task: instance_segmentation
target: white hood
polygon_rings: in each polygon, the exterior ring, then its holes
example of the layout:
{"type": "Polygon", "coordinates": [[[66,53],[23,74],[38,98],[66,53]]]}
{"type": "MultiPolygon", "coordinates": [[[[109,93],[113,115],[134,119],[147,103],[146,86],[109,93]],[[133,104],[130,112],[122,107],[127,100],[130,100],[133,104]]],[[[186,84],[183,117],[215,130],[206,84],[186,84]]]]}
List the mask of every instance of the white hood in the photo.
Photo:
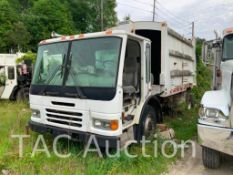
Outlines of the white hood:
{"type": "Polygon", "coordinates": [[[230,110],[229,112],[229,108],[231,101],[230,94],[228,93],[224,90],[221,90],[217,91],[207,91],[202,98],[201,104],[205,107],[208,108],[212,108],[217,109],[223,112],[225,116],[229,116],[230,110]]]}
{"type": "Polygon", "coordinates": [[[229,116],[230,113],[229,108],[231,105],[231,82],[233,70],[233,60],[229,60],[221,63],[222,79],[222,85],[221,90],[215,91],[210,91],[206,92],[202,98],[201,104],[205,107],[210,108],[214,108],[220,110],[225,114],[223,115],[229,116]]]}

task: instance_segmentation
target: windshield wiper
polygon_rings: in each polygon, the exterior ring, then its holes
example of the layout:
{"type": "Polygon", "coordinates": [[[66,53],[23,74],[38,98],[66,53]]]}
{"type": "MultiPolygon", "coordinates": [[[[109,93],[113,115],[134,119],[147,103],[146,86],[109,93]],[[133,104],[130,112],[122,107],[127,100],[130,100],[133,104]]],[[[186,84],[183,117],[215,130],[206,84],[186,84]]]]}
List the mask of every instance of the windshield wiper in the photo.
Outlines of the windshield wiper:
{"type": "Polygon", "coordinates": [[[45,82],[45,84],[46,84],[44,88],[41,92],[42,95],[47,95],[45,91],[46,91],[47,88],[50,83],[54,78],[58,71],[61,70],[61,72],[62,72],[61,68],[62,69],[63,66],[62,65],[58,65],[54,71],[53,71],[51,75],[45,82]]]}
{"type": "MultiPolygon", "coordinates": [[[[75,84],[76,94],[72,93],[64,93],[68,96],[76,97],[82,99],[87,99],[87,98],[83,93],[80,87],[76,85],[78,84],[77,83],[76,81],[71,67],[72,61],[72,53],[70,53],[70,56],[68,62],[68,67],[69,69],[68,74],[70,74],[75,84]]],[[[65,81],[66,82],[68,78],[70,76],[65,77],[67,78],[65,81]]]]}
{"type": "Polygon", "coordinates": [[[62,77],[64,70],[64,64],[66,55],[64,54],[62,62],[62,64],[57,66],[51,74],[51,76],[45,81],[45,85],[46,84],[44,88],[41,92],[42,95],[48,95],[46,94],[51,95],[56,95],[59,93],[57,92],[48,92],[47,94],[46,90],[51,81],[52,81],[59,70],[61,70],[61,77],[62,77]]]}
{"type": "Polygon", "coordinates": [[[77,83],[75,80],[75,78],[72,70],[69,71],[71,72],[69,72],[75,84],[76,93],[77,94],[69,93],[64,93],[69,96],[74,96],[81,99],[87,99],[87,98],[83,93],[79,86],[76,85],[77,83]]]}

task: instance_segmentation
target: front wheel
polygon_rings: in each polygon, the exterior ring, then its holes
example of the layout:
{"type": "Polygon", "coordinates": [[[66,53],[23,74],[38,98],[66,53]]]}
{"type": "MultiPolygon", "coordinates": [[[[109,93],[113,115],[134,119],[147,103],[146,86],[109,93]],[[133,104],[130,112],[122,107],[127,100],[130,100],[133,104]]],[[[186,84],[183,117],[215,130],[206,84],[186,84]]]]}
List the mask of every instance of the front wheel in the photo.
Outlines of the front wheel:
{"type": "Polygon", "coordinates": [[[202,147],[202,157],[203,163],[206,168],[215,169],[219,168],[220,167],[221,159],[220,152],[217,151],[206,147],[202,147]]]}
{"type": "Polygon", "coordinates": [[[139,125],[137,135],[138,142],[139,141],[141,140],[144,135],[146,139],[154,138],[153,137],[155,133],[156,127],[156,113],[153,107],[146,105],[143,111],[141,119],[139,125]]]}

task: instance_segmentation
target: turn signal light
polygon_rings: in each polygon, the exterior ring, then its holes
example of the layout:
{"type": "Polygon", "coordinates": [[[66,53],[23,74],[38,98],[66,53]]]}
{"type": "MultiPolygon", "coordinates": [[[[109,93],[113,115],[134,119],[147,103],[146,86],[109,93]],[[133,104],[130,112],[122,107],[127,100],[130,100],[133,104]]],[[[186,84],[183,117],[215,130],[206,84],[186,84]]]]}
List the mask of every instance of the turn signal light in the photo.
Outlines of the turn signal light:
{"type": "Polygon", "coordinates": [[[110,126],[111,130],[115,131],[116,130],[118,129],[119,125],[118,121],[117,120],[113,120],[110,122],[110,126]]]}

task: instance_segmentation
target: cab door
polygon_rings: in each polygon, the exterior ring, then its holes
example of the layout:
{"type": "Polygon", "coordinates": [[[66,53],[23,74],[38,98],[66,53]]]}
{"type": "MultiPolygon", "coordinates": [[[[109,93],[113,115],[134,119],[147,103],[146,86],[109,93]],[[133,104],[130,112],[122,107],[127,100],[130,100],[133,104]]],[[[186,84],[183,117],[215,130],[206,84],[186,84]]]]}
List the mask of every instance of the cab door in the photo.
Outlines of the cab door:
{"type": "Polygon", "coordinates": [[[142,86],[143,88],[143,92],[144,100],[145,100],[150,96],[152,88],[151,90],[151,80],[153,79],[151,74],[151,43],[146,41],[144,43],[143,62],[144,60],[143,73],[143,79],[142,83],[143,82],[142,86]]]}
{"type": "Polygon", "coordinates": [[[6,79],[6,75],[5,66],[0,66],[0,98],[1,98],[3,93],[5,89],[6,79]]]}

